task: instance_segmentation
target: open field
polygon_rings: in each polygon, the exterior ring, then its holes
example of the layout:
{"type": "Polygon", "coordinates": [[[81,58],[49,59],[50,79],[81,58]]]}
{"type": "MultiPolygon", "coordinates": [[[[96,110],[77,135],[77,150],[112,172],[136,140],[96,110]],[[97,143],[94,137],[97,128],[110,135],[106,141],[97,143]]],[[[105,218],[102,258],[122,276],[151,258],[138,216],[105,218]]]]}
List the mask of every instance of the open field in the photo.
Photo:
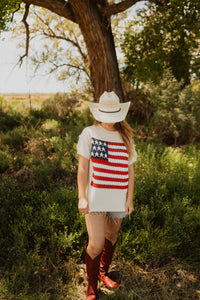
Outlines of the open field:
{"type": "Polygon", "coordinates": [[[5,102],[4,105],[15,107],[15,109],[37,108],[41,108],[41,105],[43,101],[51,97],[54,94],[46,94],[38,93],[34,93],[32,94],[0,94],[0,98],[1,96],[3,98],[5,102]]]}

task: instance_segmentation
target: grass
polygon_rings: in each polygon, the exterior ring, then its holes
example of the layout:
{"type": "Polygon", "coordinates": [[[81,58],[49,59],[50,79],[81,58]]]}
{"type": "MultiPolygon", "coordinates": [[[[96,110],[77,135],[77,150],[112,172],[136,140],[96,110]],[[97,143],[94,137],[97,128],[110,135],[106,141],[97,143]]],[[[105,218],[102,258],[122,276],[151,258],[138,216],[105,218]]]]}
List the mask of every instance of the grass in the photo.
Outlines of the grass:
{"type": "Polygon", "coordinates": [[[43,102],[45,100],[51,97],[53,95],[51,94],[39,94],[35,93],[37,94],[5,94],[3,95],[4,103],[4,108],[10,107],[14,108],[15,111],[20,111],[22,112],[27,109],[40,109],[43,102]]]}
{"type": "MultiPolygon", "coordinates": [[[[103,283],[99,283],[99,299],[103,300],[107,300],[111,299],[116,300],[128,299],[133,300],[138,300],[142,299],[149,300],[177,300],[200,299],[200,274],[189,266],[180,264],[173,259],[164,265],[157,267],[153,267],[146,264],[142,266],[131,262],[116,260],[113,263],[110,271],[110,275],[113,280],[117,280],[119,284],[119,289],[112,291],[108,290],[103,283]]],[[[77,274],[76,282],[77,292],[75,296],[70,296],[70,300],[80,299],[84,299],[86,293],[87,283],[84,263],[76,266],[77,270],[77,274]]]]}
{"type": "MultiPolygon", "coordinates": [[[[57,95],[48,101],[36,100],[41,106],[37,109],[16,112],[16,103],[26,101],[22,96],[11,100],[11,106],[5,107],[5,99],[1,100],[2,107],[0,123],[3,129],[0,135],[0,240],[0,299],[28,299],[32,300],[69,299],[84,299],[87,284],[83,256],[83,246],[87,240],[87,233],[83,216],[77,212],[77,193],[76,178],[77,166],[76,145],[78,136],[84,127],[93,124],[87,109],[76,99],[70,99],[65,96],[57,95]]],[[[111,274],[119,280],[121,287],[116,291],[110,292],[100,284],[100,299],[160,299],[169,300],[200,299],[199,273],[200,249],[200,207],[200,149],[199,144],[192,144],[179,147],[167,147],[152,138],[145,139],[137,135],[135,141],[139,159],[135,165],[135,191],[134,195],[135,211],[131,218],[123,221],[111,274]]]]}
{"type": "MultiPolygon", "coordinates": [[[[196,300],[200,299],[200,273],[196,270],[187,265],[179,263],[173,258],[168,263],[160,266],[154,267],[147,264],[141,265],[133,263],[135,262],[115,259],[110,268],[110,276],[113,280],[117,280],[119,284],[119,288],[117,290],[111,291],[106,288],[103,283],[98,283],[99,295],[99,300],[127,300],[125,299],[132,300],[187,300],[192,299],[196,300]]],[[[53,266],[55,273],[53,277],[48,279],[49,282],[43,292],[37,293],[36,291],[26,296],[25,289],[24,292],[12,294],[9,290],[8,282],[4,279],[0,279],[0,299],[11,300],[11,299],[42,300],[57,299],[55,300],[68,299],[72,300],[79,299],[85,299],[87,284],[85,265],[73,261],[62,263],[62,267],[53,266]],[[63,283],[62,276],[67,276],[71,275],[71,282],[63,283]]],[[[43,272],[48,276],[48,271],[44,270],[43,272]]]]}
{"type": "Polygon", "coordinates": [[[131,299],[131,300],[135,299],[156,300],[161,299],[159,300],[194,299],[198,299],[198,294],[200,286],[199,281],[199,275],[193,271],[189,269],[185,268],[181,265],[173,265],[173,263],[168,264],[164,266],[157,268],[152,268],[147,266],[143,267],[135,265],[131,263],[124,262],[124,263],[119,264],[120,276],[121,278],[120,291],[107,296],[103,296],[102,299],[131,299]]]}

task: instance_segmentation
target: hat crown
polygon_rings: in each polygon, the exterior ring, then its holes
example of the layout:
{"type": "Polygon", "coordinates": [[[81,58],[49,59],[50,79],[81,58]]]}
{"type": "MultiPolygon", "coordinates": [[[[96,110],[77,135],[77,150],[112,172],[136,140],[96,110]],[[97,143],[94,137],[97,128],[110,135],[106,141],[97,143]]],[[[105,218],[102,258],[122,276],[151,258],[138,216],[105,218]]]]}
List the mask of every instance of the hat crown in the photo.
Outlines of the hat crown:
{"type": "Polygon", "coordinates": [[[96,120],[100,122],[109,123],[113,123],[120,122],[124,120],[127,114],[130,105],[130,101],[125,103],[120,103],[120,99],[119,98],[115,93],[114,91],[110,92],[105,91],[101,96],[99,100],[99,103],[94,103],[88,102],[88,104],[93,115],[96,120]]]}
{"type": "Polygon", "coordinates": [[[120,109],[120,102],[119,98],[115,93],[114,91],[110,92],[106,92],[106,90],[101,96],[99,102],[99,110],[110,111],[114,111],[120,109]]]}

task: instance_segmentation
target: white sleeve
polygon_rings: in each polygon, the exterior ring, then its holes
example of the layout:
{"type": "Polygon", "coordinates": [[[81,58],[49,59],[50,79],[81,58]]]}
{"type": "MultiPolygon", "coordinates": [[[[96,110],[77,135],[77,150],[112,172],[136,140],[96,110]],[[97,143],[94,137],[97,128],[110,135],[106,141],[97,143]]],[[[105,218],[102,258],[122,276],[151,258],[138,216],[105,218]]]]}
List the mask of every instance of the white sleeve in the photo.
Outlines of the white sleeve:
{"type": "Polygon", "coordinates": [[[131,158],[128,163],[130,165],[137,161],[137,153],[135,149],[135,146],[133,146],[133,154],[134,154],[131,158]]]}
{"type": "Polygon", "coordinates": [[[78,154],[88,159],[90,159],[91,142],[90,136],[88,131],[86,127],[79,136],[79,139],[77,145],[77,154],[78,154]]]}

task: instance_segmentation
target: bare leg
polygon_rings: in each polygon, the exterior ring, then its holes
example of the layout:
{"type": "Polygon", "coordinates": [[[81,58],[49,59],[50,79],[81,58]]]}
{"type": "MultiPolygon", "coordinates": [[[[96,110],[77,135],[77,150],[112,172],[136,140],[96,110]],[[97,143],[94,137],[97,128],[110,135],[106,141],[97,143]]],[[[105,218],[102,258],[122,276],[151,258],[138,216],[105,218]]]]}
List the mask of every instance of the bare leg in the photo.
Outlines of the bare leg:
{"type": "Polygon", "coordinates": [[[106,218],[105,213],[94,213],[92,214],[86,214],[85,217],[86,223],[89,239],[87,250],[88,255],[93,259],[98,256],[101,252],[103,248],[105,241],[105,222],[106,218]]]}
{"type": "Polygon", "coordinates": [[[118,233],[120,229],[120,228],[123,218],[116,218],[108,217],[107,222],[106,220],[105,235],[106,239],[108,239],[112,244],[113,246],[116,242],[118,237],[118,233]]]}
{"type": "Polygon", "coordinates": [[[100,262],[99,275],[100,278],[109,289],[114,289],[118,287],[118,283],[114,281],[110,278],[108,276],[108,271],[110,263],[111,263],[117,242],[118,237],[118,233],[123,219],[108,217],[106,221],[106,234],[105,232],[106,237],[104,247],[102,253],[100,262]]]}

